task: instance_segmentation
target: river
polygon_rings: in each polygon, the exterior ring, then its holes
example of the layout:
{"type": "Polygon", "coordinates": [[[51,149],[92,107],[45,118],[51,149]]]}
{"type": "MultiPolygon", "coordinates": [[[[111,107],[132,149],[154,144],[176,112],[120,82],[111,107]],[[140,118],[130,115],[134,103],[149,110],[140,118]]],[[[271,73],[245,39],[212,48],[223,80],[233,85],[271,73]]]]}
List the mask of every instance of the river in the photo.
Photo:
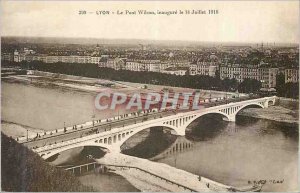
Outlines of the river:
{"type": "MultiPolygon", "coordinates": [[[[272,121],[239,116],[234,124],[210,117],[204,117],[198,120],[197,124],[193,124],[189,134],[184,140],[193,143],[192,147],[184,151],[180,151],[160,157],[156,161],[165,163],[228,185],[239,186],[243,186],[254,181],[267,180],[266,184],[263,188],[264,191],[297,191],[298,151],[298,128],[295,126],[290,126],[272,121]],[[270,180],[283,181],[283,183],[275,183],[270,180]]],[[[91,120],[93,113],[93,105],[94,94],[57,88],[43,87],[39,87],[23,83],[2,81],[2,120],[38,129],[50,130],[63,127],[64,124],[68,125],[72,125],[85,122],[91,120]]],[[[93,185],[98,191],[136,191],[136,189],[123,178],[114,175],[104,176],[97,176],[94,174],[79,177],[84,184],[93,185]],[[116,188],[112,188],[110,182],[114,182],[116,188]]],[[[106,117],[112,116],[114,112],[96,112],[95,116],[100,119],[106,117]]]]}
{"type": "MultiPolygon", "coordinates": [[[[107,110],[103,112],[96,111],[94,107],[94,101],[96,94],[87,92],[82,92],[64,88],[46,86],[38,86],[27,83],[8,80],[10,81],[2,81],[2,120],[27,126],[38,129],[49,130],[53,130],[57,128],[63,128],[64,126],[72,126],[76,124],[84,123],[93,119],[93,115],[95,120],[100,119],[109,118],[117,115],[118,113],[111,110],[107,110]]],[[[126,111],[124,110],[120,110],[120,115],[126,111]]]]}
{"type": "Polygon", "coordinates": [[[238,187],[247,185],[248,181],[254,184],[254,181],[267,180],[267,182],[263,187],[263,191],[296,191],[298,187],[297,168],[298,170],[298,128],[295,126],[289,126],[275,123],[271,121],[246,117],[238,117],[235,123],[218,124],[218,128],[214,126],[216,121],[209,121],[212,123],[202,126],[203,120],[199,120],[199,124],[194,126],[192,130],[197,130],[201,132],[195,132],[193,136],[198,135],[202,136],[197,139],[192,140],[194,144],[191,150],[179,152],[165,157],[158,160],[160,162],[166,163],[170,165],[208,178],[226,184],[238,187]],[[276,183],[269,180],[284,181],[283,183],[276,183]],[[204,129],[212,131],[203,132],[204,129]]]}

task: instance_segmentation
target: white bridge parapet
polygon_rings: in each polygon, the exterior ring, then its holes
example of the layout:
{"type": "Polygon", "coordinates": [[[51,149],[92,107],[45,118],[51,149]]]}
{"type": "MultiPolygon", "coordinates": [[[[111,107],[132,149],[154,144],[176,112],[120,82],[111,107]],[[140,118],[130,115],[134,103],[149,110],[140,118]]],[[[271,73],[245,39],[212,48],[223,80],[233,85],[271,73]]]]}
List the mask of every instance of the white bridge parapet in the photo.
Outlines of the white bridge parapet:
{"type": "Polygon", "coordinates": [[[267,97],[242,101],[238,102],[234,102],[217,106],[186,112],[146,121],[139,123],[134,122],[130,125],[124,126],[125,127],[114,128],[108,131],[103,132],[95,134],[62,142],[37,148],[33,150],[45,159],[64,151],[74,148],[78,147],[87,146],[97,146],[108,149],[109,151],[120,152],[120,148],[123,143],[131,137],[137,133],[145,129],[158,126],[167,127],[175,131],[176,134],[184,137],[186,128],[195,120],[200,117],[207,114],[219,114],[223,115],[225,120],[230,121],[235,121],[236,114],[242,109],[248,106],[252,105],[257,106],[263,108],[268,108],[269,105],[274,105],[276,98],[274,95],[273,97],[267,97]]]}

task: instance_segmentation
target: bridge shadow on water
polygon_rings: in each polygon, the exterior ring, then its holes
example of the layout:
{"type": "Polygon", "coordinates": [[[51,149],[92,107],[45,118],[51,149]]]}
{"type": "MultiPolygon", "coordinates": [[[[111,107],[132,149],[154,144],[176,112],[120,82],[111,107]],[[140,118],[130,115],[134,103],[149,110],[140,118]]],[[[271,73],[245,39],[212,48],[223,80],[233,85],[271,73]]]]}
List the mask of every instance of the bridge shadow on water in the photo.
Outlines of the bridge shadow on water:
{"type": "Polygon", "coordinates": [[[51,162],[51,164],[61,167],[68,167],[73,166],[94,162],[94,159],[98,159],[102,157],[106,154],[106,150],[96,146],[83,146],[85,147],[71,149],[60,153],[50,157],[51,158],[46,159],[47,162],[51,162]]]}
{"type": "Polygon", "coordinates": [[[147,159],[155,156],[159,154],[165,150],[172,144],[174,143],[177,138],[177,136],[176,135],[172,135],[170,130],[162,127],[154,127],[140,132],[133,136],[128,140],[121,146],[121,152],[127,155],[135,156],[141,158],[147,158],[147,159]]]}
{"type": "Polygon", "coordinates": [[[229,124],[228,122],[223,120],[224,116],[223,115],[215,114],[208,114],[202,116],[198,118],[187,127],[186,132],[186,137],[188,140],[195,141],[206,141],[216,137],[223,132],[223,131],[227,126],[229,124]]]}
{"type": "Polygon", "coordinates": [[[148,160],[155,161],[178,154],[191,150],[194,146],[194,143],[186,138],[185,136],[178,136],[174,142],[166,149],[157,155],[153,157],[152,157],[148,160]]]}

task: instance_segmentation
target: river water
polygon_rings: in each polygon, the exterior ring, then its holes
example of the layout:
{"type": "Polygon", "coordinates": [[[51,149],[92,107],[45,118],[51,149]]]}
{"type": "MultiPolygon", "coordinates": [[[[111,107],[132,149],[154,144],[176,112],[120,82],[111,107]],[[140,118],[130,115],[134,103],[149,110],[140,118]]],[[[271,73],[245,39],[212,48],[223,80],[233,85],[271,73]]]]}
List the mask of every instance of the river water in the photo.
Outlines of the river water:
{"type": "Polygon", "coordinates": [[[294,191],[298,189],[298,172],[298,128],[295,126],[288,126],[270,121],[246,117],[238,117],[235,123],[216,124],[216,120],[210,120],[210,124],[203,124],[204,121],[208,122],[209,117],[204,120],[198,120],[200,124],[194,125],[192,129],[199,131],[193,133],[193,146],[190,150],[182,151],[166,156],[158,161],[211,179],[220,182],[237,187],[242,186],[262,180],[267,180],[267,182],[263,187],[263,191],[294,191]],[[269,180],[284,181],[283,183],[276,183],[269,180]],[[199,135],[199,139],[194,139],[195,135],[199,135]],[[203,132],[203,130],[212,130],[208,132],[203,132]]]}
{"type": "MultiPolygon", "coordinates": [[[[293,191],[297,190],[298,153],[298,128],[295,126],[290,126],[270,121],[239,116],[238,115],[236,123],[229,123],[213,117],[205,117],[201,118],[190,127],[189,134],[185,137],[179,137],[177,141],[186,141],[193,144],[189,149],[172,152],[174,145],[170,144],[170,150],[166,149],[164,155],[157,158],[156,161],[165,163],[198,175],[204,176],[222,183],[235,186],[243,186],[261,180],[267,180],[266,185],[262,189],[266,191],[293,191]],[[276,183],[270,180],[283,181],[282,183],[276,183]]],[[[93,104],[94,94],[57,88],[41,87],[37,87],[29,84],[8,82],[2,82],[2,120],[28,126],[34,128],[50,130],[63,127],[65,121],[65,125],[72,125],[85,122],[90,121],[93,114],[93,104]]],[[[79,177],[84,184],[93,185],[98,191],[136,191],[136,189],[123,178],[114,175],[106,176],[97,176],[94,174],[79,177]],[[114,182],[118,188],[112,188],[110,182],[114,182]]],[[[96,118],[110,117],[115,112],[105,112],[107,113],[96,112],[96,118]]]]}
{"type": "MultiPolygon", "coordinates": [[[[57,128],[62,128],[65,126],[72,126],[76,124],[80,124],[92,120],[94,115],[94,120],[117,116],[118,113],[111,110],[103,111],[105,112],[96,111],[94,107],[94,101],[96,94],[85,92],[76,91],[64,88],[46,86],[38,86],[27,83],[14,82],[10,80],[10,82],[6,82],[2,81],[2,120],[32,127],[33,128],[47,130],[53,130],[57,128]]],[[[125,113],[124,109],[119,111],[120,114],[125,113]]]]}

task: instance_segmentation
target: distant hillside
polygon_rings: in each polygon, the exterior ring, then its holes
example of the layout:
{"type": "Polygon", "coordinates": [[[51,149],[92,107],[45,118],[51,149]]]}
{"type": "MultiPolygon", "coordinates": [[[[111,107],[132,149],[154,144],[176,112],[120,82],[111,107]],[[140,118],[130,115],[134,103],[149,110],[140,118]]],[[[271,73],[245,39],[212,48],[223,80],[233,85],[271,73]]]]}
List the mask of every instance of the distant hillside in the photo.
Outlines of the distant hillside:
{"type": "Polygon", "coordinates": [[[56,168],[50,165],[44,161],[36,154],[22,145],[18,143],[14,140],[1,133],[1,191],[26,192],[90,192],[94,190],[87,186],[82,185],[78,179],[70,173],[66,171],[56,168]]]}

